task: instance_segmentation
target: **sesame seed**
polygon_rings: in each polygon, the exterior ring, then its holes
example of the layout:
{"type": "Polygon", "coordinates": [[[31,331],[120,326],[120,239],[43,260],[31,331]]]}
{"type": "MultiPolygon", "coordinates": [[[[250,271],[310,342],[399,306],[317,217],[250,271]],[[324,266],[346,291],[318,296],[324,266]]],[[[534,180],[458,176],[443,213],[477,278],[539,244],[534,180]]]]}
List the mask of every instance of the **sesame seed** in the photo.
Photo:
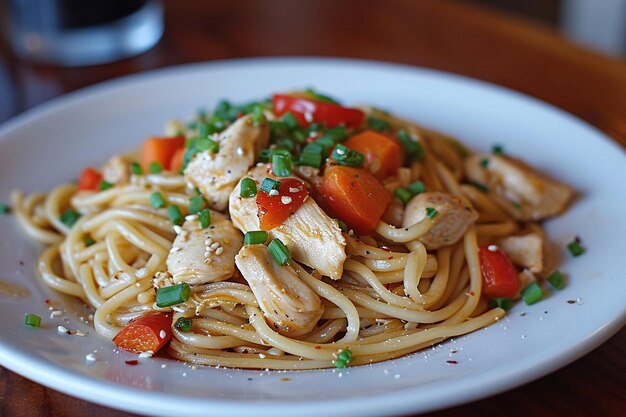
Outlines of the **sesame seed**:
{"type": "Polygon", "coordinates": [[[159,337],[162,339],[166,337],[166,332],[163,330],[161,330],[159,334],[159,337]]]}
{"type": "Polygon", "coordinates": [[[187,215],[185,218],[185,220],[189,221],[193,221],[199,218],[198,217],[196,214],[190,214],[192,215],[187,215]]]}
{"type": "Polygon", "coordinates": [[[209,246],[213,243],[213,239],[210,237],[209,237],[204,241],[205,245],[209,246]]]}
{"type": "Polygon", "coordinates": [[[304,115],[305,120],[309,123],[312,123],[313,121],[313,114],[310,112],[305,112],[304,115]]]}
{"type": "Polygon", "coordinates": [[[492,252],[496,252],[498,249],[499,248],[495,245],[489,245],[487,249],[492,252]]]}
{"type": "Polygon", "coordinates": [[[291,203],[292,202],[292,198],[288,196],[282,196],[281,199],[281,203],[286,205],[291,203]]]}
{"type": "Polygon", "coordinates": [[[63,313],[63,312],[59,310],[56,310],[51,312],[50,317],[58,317],[62,315],[63,313]]]}
{"type": "Polygon", "coordinates": [[[57,328],[57,330],[60,334],[61,333],[69,334],[69,333],[68,329],[63,326],[59,325],[57,328]]]}
{"type": "Polygon", "coordinates": [[[138,355],[138,358],[151,358],[153,356],[154,352],[150,350],[143,352],[138,355]]]}
{"type": "Polygon", "coordinates": [[[215,252],[216,255],[220,255],[222,254],[224,250],[221,246],[217,248],[215,252]]]}
{"type": "Polygon", "coordinates": [[[236,154],[239,156],[243,156],[244,155],[244,151],[242,147],[238,147],[236,150],[236,154]]]}
{"type": "Polygon", "coordinates": [[[340,155],[346,154],[345,153],[345,151],[343,149],[339,148],[338,148],[334,150],[336,151],[335,152],[340,155]]]}
{"type": "Polygon", "coordinates": [[[162,363],[161,368],[165,369],[163,368],[167,368],[167,364],[163,364],[162,363]]]}
{"type": "Polygon", "coordinates": [[[279,191],[274,189],[273,189],[268,193],[270,197],[271,196],[275,196],[279,195],[279,191]]]}
{"type": "Polygon", "coordinates": [[[204,257],[206,258],[210,256],[211,251],[205,251],[204,253],[204,257]]]}
{"type": "Polygon", "coordinates": [[[147,274],[147,269],[144,267],[139,269],[135,272],[135,276],[138,278],[144,278],[147,274]]]}
{"type": "Polygon", "coordinates": [[[302,187],[290,187],[289,190],[290,193],[296,193],[302,191],[302,187]]]}
{"type": "Polygon", "coordinates": [[[169,252],[169,253],[173,253],[172,254],[177,252],[181,250],[181,247],[172,247],[169,252]]]}
{"type": "Polygon", "coordinates": [[[85,356],[86,361],[91,362],[95,362],[97,360],[96,356],[92,353],[90,353],[85,356]]]}
{"type": "Polygon", "coordinates": [[[221,246],[219,242],[215,242],[211,244],[210,248],[215,250],[216,249],[221,246]]]}

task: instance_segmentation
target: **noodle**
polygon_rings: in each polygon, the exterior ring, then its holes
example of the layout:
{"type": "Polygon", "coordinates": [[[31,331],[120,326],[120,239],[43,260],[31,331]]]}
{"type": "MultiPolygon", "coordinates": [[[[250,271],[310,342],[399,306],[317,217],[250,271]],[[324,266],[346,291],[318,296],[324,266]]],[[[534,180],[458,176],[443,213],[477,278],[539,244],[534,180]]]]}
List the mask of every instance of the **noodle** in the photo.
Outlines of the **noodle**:
{"type": "MultiPolygon", "coordinates": [[[[504,316],[504,309],[486,307],[478,245],[529,230],[544,236],[536,222],[524,224],[501,207],[501,200],[468,184],[464,161],[450,138],[398,119],[373,112],[388,122],[394,131],[404,129],[418,139],[425,151],[425,158],[400,167],[384,184],[390,190],[420,181],[430,193],[438,191],[454,197],[469,211],[475,210],[476,217],[454,241],[433,250],[425,238],[448,226],[439,216],[425,216],[409,225],[380,220],[370,234],[344,233],[346,258],[339,279],[323,274],[304,261],[290,263],[295,279],[319,300],[317,322],[302,334],[292,335],[274,323],[263,305],[267,302],[239,269],[213,282],[191,283],[189,299],[171,307],[158,307],[155,289],[175,284],[168,259],[181,250],[174,242],[185,242],[185,231],[173,225],[167,207],[182,207],[187,222],[199,222],[199,215],[190,215],[186,208],[195,191],[185,176],[169,171],[145,175],[134,173],[105,191],[78,191],[75,185],[59,185],[46,194],[34,193],[28,196],[16,191],[11,196],[17,222],[30,238],[45,245],[38,262],[38,271],[44,283],[57,291],[82,299],[95,309],[94,326],[99,335],[112,339],[132,320],[150,311],[172,312],[174,324],[180,319],[193,319],[191,329],[172,328],[173,337],[167,349],[172,357],[195,364],[244,368],[283,369],[316,369],[336,366],[338,352],[348,348],[353,356],[350,365],[366,364],[398,357],[489,325],[504,316]],[[69,207],[81,215],[73,225],[63,221],[63,214],[69,207]],[[151,199],[158,192],[165,203],[156,209],[151,199]]],[[[206,239],[205,257],[224,252],[232,241],[206,239]]],[[[410,204],[400,208],[403,220],[410,216],[410,204]]],[[[266,110],[265,116],[274,121],[277,116],[266,110]]],[[[282,292],[286,293],[297,290],[283,285],[282,292]]],[[[132,161],[119,156],[127,166],[132,161]]]]}

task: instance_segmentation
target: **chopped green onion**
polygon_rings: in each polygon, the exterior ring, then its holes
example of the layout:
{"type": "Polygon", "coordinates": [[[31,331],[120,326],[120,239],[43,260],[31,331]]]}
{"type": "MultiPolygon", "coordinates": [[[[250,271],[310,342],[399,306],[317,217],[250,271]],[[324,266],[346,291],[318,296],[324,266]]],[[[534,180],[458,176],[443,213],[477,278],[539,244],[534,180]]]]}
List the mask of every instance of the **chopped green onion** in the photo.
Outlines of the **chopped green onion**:
{"type": "Polygon", "coordinates": [[[307,144],[303,149],[302,147],[302,153],[310,153],[317,154],[321,155],[323,153],[324,147],[321,145],[315,142],[307,144]]]}
{"type": "Polygon", "coordinates": [[[200,137],[195,143],[195,148],[200,152],[208,150],[209,151],[213,153],[217,153],[219,150],[219,144],[215,141],[207,137],[200,137]]]}
{"type": "Polygon", "coordinates": [[[308,95],[314,100],[334,104],[340,104],[338,101],[326,95],[318,93],[311,88],[308,88],[303,91],[308,95]]]}
{"type": "Polygon", "coordinates": [[[88,247],[96,243],[96,241],[92,238],[88,236],[83,238],[84,245],[88,247]]]}
{"type": "Polygon", "coordinates": [[[321,147],[322,149],[322,155],[328,155],[329,151],[334,147],[336,143],[332,137],[330,136],[325,135],[314,141],[313,144],[315,144],[321,147]]]}
{"type": "Polygon", "coordinates": [[[71,228],[81,216],[81,214],[75,210],[70,208],[62,213],[59,220],[69,228],[71,228]]]}
{"type": "Polygon", "coordinates": [[[489,191],[489,189],[486,185],[476,181],[470,181],[470,184],[476,188],[484,193],[488,193],[489,191]]]}
{"type": "Polygon", "coordinates": [[[202,138],[204,138],[208,137],[209,133],[210,127],[208,123],[199,123],[197,127],[198,136],[202,138]]]}
{"type": "Polygon", "coordinates": [[[166,203],[165,199],[163,197],[160,192],[159,192],[154,191],[150,196],[150,203],[153,208],[158,209],[164,207],[165,207],[166,203]]]}
{"type": "Polygon", "coordinates": [[[410,164],[413,160],[422,161],[425,157],[425,151],[422,144],[412,138],[409,133],[405,130],[398,130],[397,136],[404,148],[406,156],[405,160],[405,164],[410,164]]]}
{"type": "Polygon", "coordinates": [[[503,297],[501,298],[496,298],[489,300],[488,306],[491,308],[501,308],[507,311],[511,309],[513,304],[510,298],[507,298],[503,297]]]}
{"type": "Polygon", "coordinates": [[[274,175],[281,177],[287,177],[291,175],[292,167],[292,162],[291,158],[284,155],[274,154],[272,157],[272,171],[274,175]]]}
{"type": "Polygon", "coordinates": [[[556,270],[558,271],[553,272],[549,277],[548,275],[547,281],[555,288],[559,290],[562,290],[565,286],[565,279],[563,275],[560,271],[556,270]]]}
{"type": "Polygon", "coordinates": [[[428,207],[424,210],[426,210],[426,215],[431,219],[435,217],[438,213],[436,209],[431,207],[428,207]]]}
{"type": "Polygon", "coordinates": [[[188,210],[189,214],[196,214],[203,210],[205,206],[205,199],[201,196],[203,195],[198,195],[194,196],[189,199],[189,203],[188,210]]]}
{"type": "Polygon", "coordinates": [[[161,163],[154,161],[149,163],[149,173],[153,174],[157,174],[162,172],[163,170],[161,163]]]}
{"type": "Polygon", "coordinates": [[[425,185],[420,181],[416,181],[416,182],[409,184],[406,188],[410,191],[413,196],[420,194],[426,191],[425,185]]]}
{"type": "Polygon", "coordinates": [[[347,367],[350,362],[351,362],[353,357],[352,353],[349,348],[344,348],[346,349],[343,349],[338,353],[336,358],[333,362],[336,368],[343,368],[347,367]]]}
{"type": "Polygon", "coordinates": [[[0,204],[0,214],[9,214],[11,210],[10,211],[10,207],[6,204],[0,204]]]}
{"type": "Polygon", "coordinates": [[[273,257],[279,264],[284,266],[291,262],[291,257],[290,253],[288,249],[280,239],[276,238],[269,243],[268,248],[273,257]]]}
{"type": "Polygon", "coordinates": [[[156,305],[161,308],[179,304],[185,302],[189,299],[190,293],[190,286],[186,283],[182,283],[180,284],[164,287],[158,289],[156,295],[156,305]]]}
{"type": "Polygon", "coordinates": [[[539,301],[543,298],[544,294],[543,290],[537,282],[533,282],[524,289],[521,294],[524,301],[527,305],[531,305],[539,301]]]}
{"type": "Polygon", "coordinates": [[[349,229],[347,225],[344,221],[340,220],[336,220],[338,221],[338,225],[342,231],[343,232],[348,233],[349,229]]]}
{"type": "Polygon", "coordinates": [[[411,192],[406,188],[402,187],[400,187],[395,189],[393,193],[395,197],[396,197],[405,205],[410,201],[413,196],[411,192]]]}
{"type": "Polygon", "coordinates": [[[168,215],[170,222],[174,225],[182,225],[184,219],[182,213],[180,209],[177,205],[172,205],[167,208],[168,215]]]}
{"type": "Polygon", "coordinates": [[[193,323],[193,319],[191,318],[179,317],[181,318],[178,318],[174,325],[174,327],[182,332],[186,333],[191,331],[192,329],[193,323]]]}
{"type": "Polygon", "coordinates": [[[305,132],[301,130],[294,130],[292,133],[297,142],[302,144],[303,143],[306,141],[307,136],[305,132]]]}
{"type": "Polygon", "coordinates": [[[494,145],[492,148],[492,153],[496,155],[502,155],[504,152],[503,147],[500,145],[494,145]]]}
{"type": "MultiPolygon", "coordinates": [[[[292,139],[286,138],[280,138],[276,140],[277,151],[279,149],[291,152],[294,148],[295,145],[292,139]]],[[[277,152],[273,152],[274,155],[277,152]]]]}
{"type": "Polygon", "coordinates": [[[342,142],[346,140],[348,136],[346,132],[346,128],[339,126],[341,127],[337,127],[331,128],[326,130],[325,135],[329,135],[333,138],[335,142],[342,142]]]}
{"type": "Polygon", "coordinates": [[[354,167],[363,167],[365,162],[365,158],[363,154],[359,152],[349,148],[341,144],[337,144],[335,148],[332,153],[332,158],[340,165],[354,167]]]}
{"type": "Polygon", "coordinates": [[[258,125],[262,122],[264,118],[263,109],[261,106],[257,105],[253,107],[252,115],[252,119],[253,123],[258,125]]]}
{"type": "Polygon", "coordinates": [[[480,165],[485,168],[488,167],[489,163],[489,159],[487,158],[485,158],[480,161],[480,165]]]}
{"type": "Polygon", "coordinates": [[[244,198],[249,198],[253,197],[257,195],[257,187],[255,182],[253,179],[246,177],[241,180],[240,189],[240,196],[244,198]]]}
{"type": "Polygon", "coordinates": [[[132,174],[137,175],[143,175],[144,171],[142,167],[137,161],[131,163],[131,170],[132,174]]]}
{"type": "Polygon", "coordinates": [[[244,245],[265,244],[268,238],[268,232],[264,231],[247,231],[244,236],[244,245]]]}
{"type": "Polygon", "coordinates": [[[577,237],[571,242],[567,245],[567,248],[573,257],[577,257],[581,255],[585,252],[585,248],[581,245],[580,239],[577,237]]]}
{"type": "Polygon", "coordinates": [[[263,162],[265,163],[270,162],[272,155],[272,150],[268,149],[261,149],[259,153],[258,158],[257,158],[259,162],[263,162]]]}
{"type": "Polygon", "coordinates": [[[300,128],[300,125],[297,119],[291,112],[288,112],[283,115],[282,120],[285,124],[290,130],[295,130],[300,128]]]}
{"type": "Polygon", "coordinates": [[[320,153],[306,152],[302,152],[299,159],[298,163],[301,165],[308,166],[316,168],[320,168],[322,161],[322,157],[320,153]]]}
{"type": "Polygon", "coordinates": [[[199,219],[200,225],[202,229],[205,229],[210,226],[211,222],[211,216],[210,211],[209,209],[205,209],[201,211],[199,215],[199,219]]]}
{"type": "Polygon", "coordinates": [[[372,116],[368,116],[367,119],[367,125],[371,128],[378,131],[388,131],[391,129],[391,125],[386,121],[372,116]]]}
{"type": "Polygon", "coordinates": [[[105,180],[101,180],[99,184],[99,190],[102,191],[112,188],[115,185],[105,180]]]}
{"type": "Polygon", "coordinates": [[[41,325],[41,317],[37,315],[31,313],[27,313],[26,315],[25,313],[24,324],[27,326],[39,328],[41,325]]]}
{"type": "Polygon", "coordinates": [[[269,194],[272,190],[279,190],[281,185],[281,182],[268,177],[269,178],[265,178],[261,184],[260,189],[265,192],[269,194]]]}

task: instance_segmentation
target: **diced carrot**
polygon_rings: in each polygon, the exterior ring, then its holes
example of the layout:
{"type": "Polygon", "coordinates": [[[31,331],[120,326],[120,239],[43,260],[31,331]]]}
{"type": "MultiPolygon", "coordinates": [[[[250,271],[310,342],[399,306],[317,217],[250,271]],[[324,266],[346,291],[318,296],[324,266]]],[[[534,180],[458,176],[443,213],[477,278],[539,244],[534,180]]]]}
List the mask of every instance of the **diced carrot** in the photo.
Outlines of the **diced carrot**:
{"type": "Polygon", "coordinates": [[[367,130],[348,139],[344,144],[346,146],[363,154],[366,159],[366,167],[379,179],[384,179],[397,173],[397,169],[402,166],[404,159],[403,148],[397,140],[389,136],[371,130],[367,130]]]}
{"type": "Polygon", "coordinates": [[[150,351],[155,353],[159,350],[171,339],[172,335],[171,327],[172,323],[172,314],[160,312],[148,312],[141,316],[132,320],[114,337],[113,341],[118,348],[135,353],[140,353],[150,351]]]}
{"type": "Polygon", "coordinates": [[[173,159],[173,155],[177,152],[179,148],[184,147],[185,141],[185,137],[181,135],[180,136],[170,137],[152,137],[144,141],[140,150],[139,159],[144,170],[148,171],[151,162],[157,162],[166,170],[170,170],[170,163],[173,159]]]}
{"type": "Polygon", "coordinates": [[[79,178],[78,183],[78,189],[84,191],[98,191],[100,183],[103,177],[101,173],[95,169],[91,167],[86,167],[82,172],[79,178]]]}
{"type": "Polygon", "coordinates": [[[184,145],[183,147],[178,148],[173,155],[169,164],[169,169],[173,172],[179,172],[179,171],[183,165],[184,159],[185,149],[184,145]]]}
{"type": "Polygon", "coordinates": [[[342,166],[328,166],[324,174],[321,190],[325,205],[350,227],[361,234],[366,234],[374,229],[391,200],[391,195],[373,175],[367,169],[342,166]]]}

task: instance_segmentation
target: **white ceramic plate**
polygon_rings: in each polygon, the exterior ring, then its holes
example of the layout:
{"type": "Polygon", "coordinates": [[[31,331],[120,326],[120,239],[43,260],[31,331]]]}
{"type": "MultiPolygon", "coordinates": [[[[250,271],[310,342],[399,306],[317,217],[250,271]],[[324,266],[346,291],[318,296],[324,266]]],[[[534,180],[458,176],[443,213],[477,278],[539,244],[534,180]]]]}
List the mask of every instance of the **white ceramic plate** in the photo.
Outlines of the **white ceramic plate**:
{"type": "Polygon", "coordinates": [[[567,288],[530,307],[519,303],[501,323],[416,354],[389,362],[338,371],[333,370],[279,373],[191,367],[168,359],[154,358],[131,367],[123,363],[134,356],[115,352],[111,343],[100,337],[78,319],[86,312],[80,303],[50,291],[37,280],[34,263],[39,249],[20,234],[11,216],[0,216],[0,278],[29,289],[28,298],[0,297],[0,364],[56,390],[104,405],[145,414],[198,416],[235,414],[261,416],[379,416],[428,411],[485,397],[533,380],[571,362],[602,343],[624,325],[626,314],[625,248],[626,153],[595,129],[563,112],[531,98],[481,82],[428,70],[361,61],[317,59],[263,59],[209,63],[157,71],[108,82],[50,102],[9,121],[0,130],[0,201],[8,201],[10,190],[42,191],[75,177],[85,165],[99,165],[114,153],[137,147],[147,135],[161,133],[165,121],[173,117],[186,118],[200,107],[211,108],[222,97],[237,102],[269,96],[272,92],[312,86],[350,103],[370,103],[460,138],[473,148],[486,151],[494,144],[503,144],[507,153],[522,157],[540,169],[576,187],[581,197],[565,215],[548,223],[549,236],[562,247],[578,234],[587,248],[586,255],[573,259],[563,250],[563,271],[570,277],[567,288]],[[44,317],[42,329],[27,328],[21,324],[27,311],[44,317]],[[62,317],[51,318],[44,300],[49,299],[68,311],[62,317]],[[58,324],[91,333],[85,337],[58,335],[58,324]],[[98,359],[93,365],[86,364],[85,354],[95,351],[98,359]]]}

